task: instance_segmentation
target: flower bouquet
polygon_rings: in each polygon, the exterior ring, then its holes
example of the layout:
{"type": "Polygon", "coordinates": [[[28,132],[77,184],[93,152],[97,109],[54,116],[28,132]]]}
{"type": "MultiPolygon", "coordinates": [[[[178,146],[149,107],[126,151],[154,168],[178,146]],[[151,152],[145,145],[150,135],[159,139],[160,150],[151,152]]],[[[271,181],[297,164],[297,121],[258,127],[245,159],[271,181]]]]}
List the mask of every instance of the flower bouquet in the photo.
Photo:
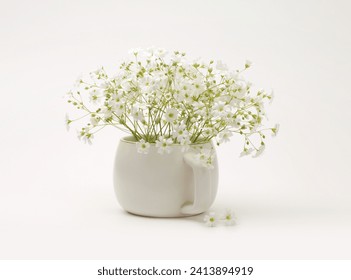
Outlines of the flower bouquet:
{"type": "Polygon", "coordinates": [[[278,126],[266,128],[262,125],[265,118],[264,103],[272,100],[272,94],[263,90],[253,91],[250,83],[243,78],[243,72],[250,67],[251,63],[247,61],[241,70],[229,70],[227,66],[220,61],[214,61],[190,60],[184,52],[176,51],[170,53],[162,49],[153,49],[134,49],[130,51],[130,58],[120,64],[117,72],[113,75],[109,75],[103,67],[78,80],[76,88],[68,93],[68,102],[83,114],[75,118],[66,117],[66,125],[70,126],[73,122],[85,120],[85,124],[78,130],[78,138],[90,144],[96,133],[108,126],[113,126],[129,134],[136,151],[140,154],[148,154],[151,150],[160,155],[170,154],[175,146],[184,153],[196,147],[195,160],[208,168],[213,168],[214,155],[213,147],[205,147],[200,144],[213,142],[218,145],[229,141],[234,134],[242,135],[243,145],[242,155],[252,154],[256,156],[262,153],[265,147],[266,132],[277,134],[278,126]]]}

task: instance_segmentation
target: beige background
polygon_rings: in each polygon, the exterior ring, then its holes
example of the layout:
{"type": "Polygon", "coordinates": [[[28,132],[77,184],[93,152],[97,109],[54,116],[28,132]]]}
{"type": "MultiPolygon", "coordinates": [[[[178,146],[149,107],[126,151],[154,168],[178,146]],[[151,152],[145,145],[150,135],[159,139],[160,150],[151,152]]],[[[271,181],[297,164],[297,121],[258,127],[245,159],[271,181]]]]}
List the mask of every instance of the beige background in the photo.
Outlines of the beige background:
{"type": "Polygon", "coordinates": [[[351,68],[350,1],[184,1],[0,1],[0,115],[0,259],[36,258],[47,259],[153,258],[242,259],[351,259],[351,184],[350,175],[351,97],[349,84],[351,68]],[[123,134],[110,128],[97,136],[93,146],[85,146],[77,140],[74,131],[66,134],[63,117],[67,109],[62,98],[79,74],[90,71],[101,65],[112,66],[125,56],[129,48],[153,46],[187,51],[190,56],[220,59],[233,68],[240,67],[247,58],[255,63],[246,76],[258,87],[273,88],[277,97],[268,109],[269,119],[281,123],[280,137],[268,139],[266,153],[260,158],[238,158],[243,142],[238,138],[218,149],[220,169],[220,188],[213,210],[232,208],[238,217],[236,227],[205,228],[201,221],[202,217],[183,219],[155,219],[136,217],[124,213],[115,200],[112,185],[112,165],[117,142],[123,134]]]}

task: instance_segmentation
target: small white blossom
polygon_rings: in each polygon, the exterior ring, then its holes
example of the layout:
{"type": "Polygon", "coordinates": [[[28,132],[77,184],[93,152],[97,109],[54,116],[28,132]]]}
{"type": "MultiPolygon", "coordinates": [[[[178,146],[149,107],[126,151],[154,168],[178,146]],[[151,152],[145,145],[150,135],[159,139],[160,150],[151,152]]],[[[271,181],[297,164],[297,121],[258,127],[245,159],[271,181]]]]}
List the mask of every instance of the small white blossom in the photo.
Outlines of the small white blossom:
{"type": "Polygon", "coordinates": [[[222,216],[223,221],[224,219],[225,224],[229,226],[234,224],[235,222],[235,218],[234,213],[233,211],[229,209],[225,209],[225,211],[222,216]]]}
{"type": "Polygon", "coordinates": [[[79,75],[76,80],[73,86],[74,88],[78,88],[83,82],[83,75],[79,75]]]}
{"type": "Polygon", "coordinates": [[[144,154],[148,154],[150,146],[150,143],[144,141],[146,140],[142,139],[140,141],[136,143],[137,147],[137,151],[140,153],[144,154]]]}
{"type": "Polygon", "coordinates": [[[195,154],[195,159],[202,165],[207,168],[212,169],[213,167],[213,163],[215,155],[214,154],[213,149],[201,149],[200,151],[195,154]]]}
{"type": "Polygon", "coordinates": [[[230,137],[234,134],[228,130],[226,129],[222,131],[218,134],[219,141],[218,141],[220,144],[230,141],[230,137]]]}
{"type": "Polygon", "coordinates": [[[168,53],[167,52],[165,49],[159,48],[155,50],[155,54],[156,56],[161,58],[166,57],[164,56],[168,53]]]}
{"type": "Polygon", "coordinates": [[[158,140],[156,142],[156,146],[158,149],[158,153],[162,154],[167,153],[169,154],[171,151],[171,147],[169,146],[173,144],[173,142],[171,138],[165,138],[164,136],[160,136],[158,140]]]}
{"type": "Polygon", "coordinates": [[[217,220],[216,216],[214,212],[211,212],[207,215],[205,215],[204,220],[205,224],[210,227],[212,227],[216,226],[217,222],[217,220]]]}
{"type": "Polygon", "coordinates": [[[241,152],[240,157],[242,157],[250,154],[255,150],[252,148],[248,148],[250,149],[246,148],[241,152]]]}
{"type": "Polygon", "coordinates": [[[100,118],[94,114],[92,114],[90,120],[91,125],[93,126],[97,126],[100,120],[100,118]]]}
{"type": "Polygon", "coordinates": [[[186,125],[184,124],[179,125],[174,127],[173,137],[174,137],[180,142],[182,142],[183,139],[188,138],[189,133],[188,132],[186,129],[186,125]]]}
{"type": "Polygon", "coordinates": [[[220,60],[218,60],[216,65],[216,69],[219,70],[227,71],[228,69],[227,65],[225,64],[220,60]]]}
{"type": "Polygon", "coordinates": [[[274,128],[271,129],[272,131],[273,136],[276,136],[279,131],[280,125],[278,124],[276,124],[274,128]]]}
{"type": "Polygon", "coordinates": [[[245,68],[249,68],[252,64],[252,62],[248,60],[246,60],[245,64],[245,68]]]}
{"type": "Polygon", "coordinates": [[[103,69],[104,68],[100,67],[98,68],[91,73],[93,75],[100,75],[102,73],[103,69]]]}
{"type": "Polygon", "coordinates": [[[171,61],[175,63],[179,63],[183,61],[181,60],[183,60],[181,55],[179,54],[172,54],[170,58],[171,61]]]}
{"type": "Polygon", "coordinates": [[[66,130],[69,131],[70,127],[70,123],[72,122],[69,118],[68,114],[65,115],[65,120],[66,130]]]}
{"type": "Polygon", "coordinates": [[[144,118],[143,111],[138,107],[134,106],[132,109],[132,115],[135,120],[140,121],[144,120],[144,118]]]}
{"type": "Polygon", "coordinates": [[[138,48],[135,48],[131,49],[127,52],[130,54],[137,56],[142,50],[143,49],[138,48]]]}
{"type": "Polygon", "coordinates": [[[96,89],[93,90],[89,93],[90,95],[89,99],[91,103],[95,105],[99,104],[102,98],[100,91],[96,89]]]}
{"type": "Polygon", "coordinates": [[[92,144],[92,140],[94,137],[94,135],[90,132],[88,128],[83,128],[79,133],[78,131],[78,136],[79,140],[83,141],[84,143],[88,143],[90,145],[92,144]]]}
{"type": "Polygon", "coordinates": [[[180,144],[182,148],[181,150],[183,153],[189,150],[191,142],[188,136],[187,138],[183,138],[180,142],[180,144]]]}
{"type": "Polygon", "coordinates": [[[165,113],[165,117],[166,121],[172,123],[170,122],[174,122],[177,118],[178,114],[178,111],[176,109],[172,108],[168,108],[165,113]]]}
{"type": "Polygon", "coordinates": [[[213,112],[212,110],[213,115],[217,117],[218,116],[225,116],[230,110],[230,106],[225,104],[225,102],[220,101],[216,103],[215,104],[213,107],[213,112]]]}
{"type": "Polygon", "coordinates": [[[271,104],[273,100],[275,95],[273,90],[272,90],[269,96],[269,101],[270,99],[269,103],[271,104]]]}
{"type": "MultiPolygon", "coordinates": [[[[114,113],[119,117],[125,113],[126,107],[125,109],[125,104],[122,102],[118,102],[120,103],[116,103],[114,107],[114,113]]],[[[110,112],[107,112],[107,115],[110,116],[110,112]]],[[[112,116],[112,111],[111,114],[112,116]]]]}
{"type": "Polygon", "coordinates": [[[256,152],[252,157],[254,158],[258,157],[263,153],[265,149],[265,145],[261,145],[256,152]]]}

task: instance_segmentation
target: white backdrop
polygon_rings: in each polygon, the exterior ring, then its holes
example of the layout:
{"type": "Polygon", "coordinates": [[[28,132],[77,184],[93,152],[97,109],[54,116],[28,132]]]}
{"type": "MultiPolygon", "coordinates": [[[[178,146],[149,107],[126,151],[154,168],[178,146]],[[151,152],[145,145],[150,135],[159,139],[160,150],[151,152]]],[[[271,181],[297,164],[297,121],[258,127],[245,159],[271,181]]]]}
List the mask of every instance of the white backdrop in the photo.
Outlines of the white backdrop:
{"type": "Polygon", "coordinates": [[[146,1],[0,1],[0,132],[0,259],[108,259],[190,258],[205,259],[309,259],[351,258],[351,184],[350,175],[351,97],[349,84],[351,68],[350,3],[346,1],[228,1],[179,0],[175,1],[150,0],[146,1]],[[75,132],[66,133],[63,116],[67,110],[63,97],[80,73],[86,73],[102,65],[112,66],[125,57],[129,48],[154,46],[187,51],[190,56],[224,60],[231,68],[240,68],[247,58],[254,62],[247,76],[256,86],[274,90],[276,98],[267,111],[271,121],[281,123],[279,137],[268,139],[265,154],[257,159],[238,157],[243,144],[238,138],[218,149],[220,169],[220,187],[213,210],[233,209],[237,216],[237,226],[208,228],[203,225],[201,216],[183,219],[157,219],[137,217],[125,213],[116,202],[112,185],[112,165],[118,140],[124,134],[111,128],[97,135],[91,147],[78,142],[75,132]]]}

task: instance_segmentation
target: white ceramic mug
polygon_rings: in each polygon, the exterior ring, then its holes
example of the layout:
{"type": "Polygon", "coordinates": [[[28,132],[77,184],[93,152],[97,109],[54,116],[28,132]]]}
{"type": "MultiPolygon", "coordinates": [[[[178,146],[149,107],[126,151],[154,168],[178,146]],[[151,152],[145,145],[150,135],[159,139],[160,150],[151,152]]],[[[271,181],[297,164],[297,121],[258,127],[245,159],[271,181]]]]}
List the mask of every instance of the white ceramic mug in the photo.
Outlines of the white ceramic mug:
{"type": "Polygon", "coordinates": [[[215,152],[212,143],[200,144],[213,148],[214,155],[213,168],[208,168],[202,165],[196,158],[196,152],[192,151],[199,145],[193,145],[190,151],[183,153],[180,145],[173,145],[171,154],[159,154],[154,144],[150,146],[148,154],[142,154],[137,152],[136,143],[132,137],[125,137],[120,140],[115,159],[114,174],[114,187],[117,198],[121,206],[128,212],[138,215],[156,217],[179,217],[199,214],[208,210],[215,198],[218,184],[218,166],[215,152]]]}

